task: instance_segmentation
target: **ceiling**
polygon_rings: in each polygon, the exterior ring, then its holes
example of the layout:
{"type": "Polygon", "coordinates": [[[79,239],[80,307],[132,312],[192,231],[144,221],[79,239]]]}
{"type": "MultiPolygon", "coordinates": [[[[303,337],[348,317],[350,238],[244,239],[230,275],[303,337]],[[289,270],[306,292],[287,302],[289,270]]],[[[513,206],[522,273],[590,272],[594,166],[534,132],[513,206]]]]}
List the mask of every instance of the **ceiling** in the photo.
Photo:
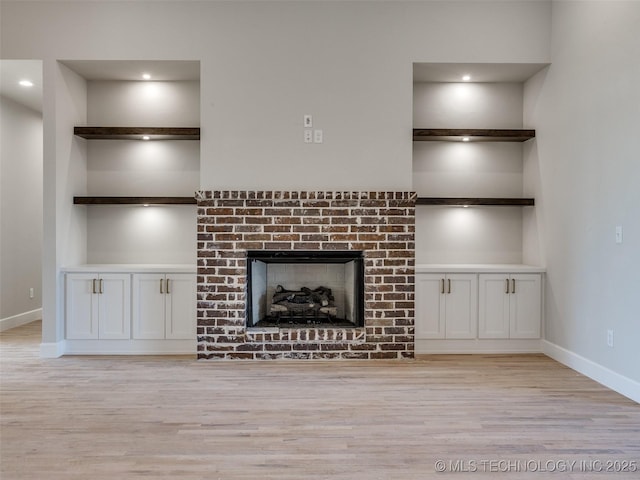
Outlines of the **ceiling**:
{"type": "Polygon", "coordinates": [[[64,60],[60,62],[87,80],[106,80],[135,81],[142,80],[142,73],[150,73],[152,81],[184,81],[193,80],[198,81],[200,77],[200,61],[169,61],[161,60],[155,61],[145,60],[64,60]]]}
{"type": "Polygon", "coordinates": [[[42,112],[42,100],[43,96],[42,75],[42,61],[36,60],[0,60],[0,94],[35,111],[42,112]],[[20,80],[30,80],[34,85],[31,87],[24,87],[19,85],[20,80]]]}
{"type": "Polygon", "coordinates": [[[461,82],[463,75],[471,75],[471,82],[514,82],[519,83],[527,80],[548,65],[543,63],[414,63],[413,76],[413,82],[461,82]]]}

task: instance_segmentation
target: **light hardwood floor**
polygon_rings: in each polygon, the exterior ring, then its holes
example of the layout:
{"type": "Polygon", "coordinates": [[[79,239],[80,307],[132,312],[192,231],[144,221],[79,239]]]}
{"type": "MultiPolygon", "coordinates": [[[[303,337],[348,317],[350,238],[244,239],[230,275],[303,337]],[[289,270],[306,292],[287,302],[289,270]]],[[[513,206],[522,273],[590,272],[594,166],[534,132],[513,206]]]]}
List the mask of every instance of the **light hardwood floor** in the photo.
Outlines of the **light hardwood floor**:
{"type": "Polygon", "coordinates": [[[1,333],[1,480],[26,479],[50,480],[99,479],[331,479],[526,478],[640,479],[640,406],[542,355],[502,356],[429,356],[413,361],[318,361],[206,362],[184,357],[66,357],[45,360],[38,357],[40,322],[1,333]],[[610,461],[612,473],[587,472],[607,469],[610,461]],[[627,471],[616,473],[628,462],[627,471]]]}

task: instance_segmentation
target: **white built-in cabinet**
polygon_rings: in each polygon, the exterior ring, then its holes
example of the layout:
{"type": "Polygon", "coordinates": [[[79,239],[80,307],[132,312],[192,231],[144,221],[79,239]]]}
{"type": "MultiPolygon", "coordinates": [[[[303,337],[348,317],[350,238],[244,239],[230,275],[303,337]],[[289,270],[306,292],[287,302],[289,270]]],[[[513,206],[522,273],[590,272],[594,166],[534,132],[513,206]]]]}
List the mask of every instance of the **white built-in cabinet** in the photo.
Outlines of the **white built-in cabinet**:
{"type": "Polygon", "coordinates": [[[114,265],[68,267],[65,273],[65,337],[66,353],[73,354],[191,354],[195,353],[196,333],[196,282],[195,267],[190,266],[114,265]],[[162,267],[168,267],[168,271],[162,271],[162,267]]]}
{"type": "Polygon", "coordinates": [[[122,274],[73,273],[66,275],[65,289],[66,305],[66,339],[100,339],[104,340],[125,339],[130,338],[131,318],[131,282],[130,275],[122,274]]]}
{"type": "Polygon", "coordinates": [[[133,296],[135,300],[133,312],[133,339],[191,339],[195,337],[196,305],[196,296],[195,277],[190,274],[177,274],[146,273],[133,275],[133,296]]]}
{"type": "Polygon", "coordinates": [[[521,339],[539,338],[541,326],[541,274],[479,274],[479,338],[496,339],[502,338],[521,339]]]}
{"type": "Polygon", "coordinates": [[[449,266],[448,270],[434,271],[438,266],[418,265],[416,269],[415,310],[416,354],[445,353],[494,353],[539,352],[541,347],[540,340],[542,335],[543,269],[529,266],[512,267],[514,271],[500,271],[502,267],[495,265],[466,265],[449,266]]]}
{"type": "Polygon", "coordinates": [[[422,274],[416,276],[416,320],[415,329],[417,338],[438,339],[466,339],[475,338],[477,333],[477,276],[473,274],[437,274],[422,274]]]}

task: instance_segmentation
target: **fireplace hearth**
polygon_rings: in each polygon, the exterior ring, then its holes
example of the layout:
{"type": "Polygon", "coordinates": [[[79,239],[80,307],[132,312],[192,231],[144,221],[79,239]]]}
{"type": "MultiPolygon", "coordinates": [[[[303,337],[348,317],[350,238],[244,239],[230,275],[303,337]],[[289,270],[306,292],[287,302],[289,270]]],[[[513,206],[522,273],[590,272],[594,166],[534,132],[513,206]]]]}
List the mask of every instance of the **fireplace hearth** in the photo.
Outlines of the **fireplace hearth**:
{"type": "Polygon", "coordinates": [[[415,192],[232,191],[200,191],[198,197],[197,356],[201,359],[399,359],[414,357],[415,219],[415,192]],[[281,314],[273,301],[279,285],[283,294],[299,291],[312,297],[314,307],[299,309],[292,301],[281,314]],[[334,304],[322,311],[323,296],[332,297],[334,304]]]}

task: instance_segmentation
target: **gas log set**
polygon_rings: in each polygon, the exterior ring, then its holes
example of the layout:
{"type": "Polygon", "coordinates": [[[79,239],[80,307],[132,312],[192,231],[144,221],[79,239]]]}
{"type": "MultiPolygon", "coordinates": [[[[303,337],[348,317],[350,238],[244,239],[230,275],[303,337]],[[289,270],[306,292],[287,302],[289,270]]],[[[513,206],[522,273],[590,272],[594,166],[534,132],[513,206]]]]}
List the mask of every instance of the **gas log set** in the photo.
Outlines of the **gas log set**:
{"type": "Polygon", "coordinates": [[[335,304],[331,289],[321,286],[314,289],[303,287],[299,290],[287,290],[282,285],[278,285],[272,298],[270,309],[270,317],[278,324],[282,322],[294,323],[316,323],[325,321],[331,323],[337,314],[337,308],[335,304]]]}

